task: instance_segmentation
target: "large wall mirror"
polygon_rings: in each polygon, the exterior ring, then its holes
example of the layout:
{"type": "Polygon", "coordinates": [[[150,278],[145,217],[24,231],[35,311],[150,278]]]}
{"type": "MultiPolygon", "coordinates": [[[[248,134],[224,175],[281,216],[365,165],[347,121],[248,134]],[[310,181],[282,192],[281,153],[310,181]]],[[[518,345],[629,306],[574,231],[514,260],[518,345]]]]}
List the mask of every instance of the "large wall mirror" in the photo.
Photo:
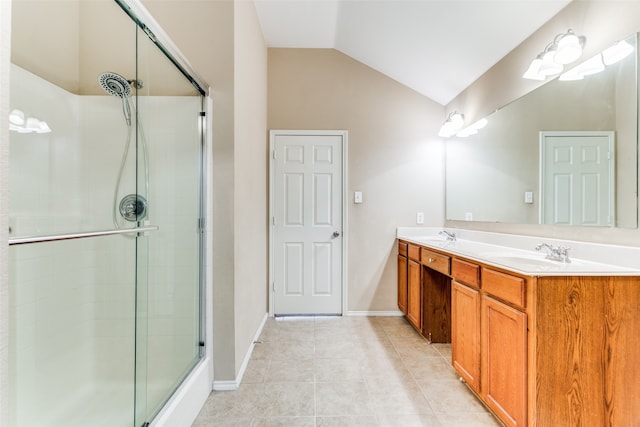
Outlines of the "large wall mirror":
{"type": "Polygon", "coordinates": [[[446,140],[446,220],[499,222],[525,224],[545,224],[637,228],[638,204],[638,107],[637,34],[626,40],[634,49],[632,54],[594,74],[586,75],[583,79],[566,81],[556,78],[487,117],[488,124],[476,134],[465,138],[454,137],[446,140]]]}

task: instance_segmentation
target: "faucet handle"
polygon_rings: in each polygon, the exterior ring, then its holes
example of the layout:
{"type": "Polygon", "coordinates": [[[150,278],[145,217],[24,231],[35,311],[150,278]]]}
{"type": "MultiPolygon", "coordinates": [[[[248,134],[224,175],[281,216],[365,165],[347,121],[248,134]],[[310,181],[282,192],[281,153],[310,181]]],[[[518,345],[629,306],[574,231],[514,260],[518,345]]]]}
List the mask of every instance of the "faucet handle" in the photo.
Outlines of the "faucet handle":
{"type": "Polygon", "coordinates": [[[439,232],[439,235],[445,235],[447,240],[447,241],[451,241],[455,242],[456,240],[456,233],[452,231],[443,230],[439,232]]]}
{"type": "Polygon", "coordinates": [[[569,255],[569,251],[571,250],[571,247],[559,246],[558,249],[559,253],[561,256],[564,262],[570,263],[569,255]]]}

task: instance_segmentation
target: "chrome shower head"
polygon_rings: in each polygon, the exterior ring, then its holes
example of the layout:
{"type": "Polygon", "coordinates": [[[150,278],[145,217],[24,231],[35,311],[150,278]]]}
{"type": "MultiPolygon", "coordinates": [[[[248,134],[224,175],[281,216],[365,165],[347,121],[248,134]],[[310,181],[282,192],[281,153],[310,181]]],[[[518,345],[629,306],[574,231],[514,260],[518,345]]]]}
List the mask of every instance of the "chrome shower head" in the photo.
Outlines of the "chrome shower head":
{"type": "Polygon", "coordinates": [[[107,73],[100,74],[98,78],[98,82],[105,91],[109,94],[113,96],[120,97],[127,97],[131,96],[132,92],[131,85],[129,81],[120,75],[115,73],[109,72],[105,72],[107,73]]]}
{"type": "Polygon", "coordinates": [[[98,76],[98,82],[101,86],[108,94],[121,98],[123,106],[123,112],[127,125],[131,126],[131,113],[128,98],[132,95],[132,90],[130,82],[120,75],[112,72],[106,72],[98,76]]]}

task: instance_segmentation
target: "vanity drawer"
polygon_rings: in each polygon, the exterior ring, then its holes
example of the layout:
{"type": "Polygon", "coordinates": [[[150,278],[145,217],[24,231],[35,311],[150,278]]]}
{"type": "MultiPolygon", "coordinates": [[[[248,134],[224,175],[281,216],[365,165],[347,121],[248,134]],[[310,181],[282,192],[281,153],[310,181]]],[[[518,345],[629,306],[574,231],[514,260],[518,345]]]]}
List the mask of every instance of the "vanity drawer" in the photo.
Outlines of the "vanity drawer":
{"type": "Polygon", "coordinates": [[[398,254],[407,257],[408,255],[408,244],[405,242],[398,242],[398,254]]]}
{"type": "Polygon", "coordinates": [[[450,273],[450,263],[451,257],[437,253],[421,247],[421,263],[426,266],[432,269],[447,275],[451,274],[450,273]]]}
{"type": "Polygon", "coordinates": [[[465,261],[456,258],[452,258],[451,263],[451,274],[454,279],[469,286],[476,288],[480,288],[480,268],[478,265],[465,261]]]}
{"type": "Polygon", "coordinates": [[[482,287],[485,292],[505,301],[525,309],[526,305],[526,284],[525,279],[489,269],[483,267],[482,274],[482,287]]]}
{"type": "Polygon", "coordinates": [[[415,245],[409,244],[408,245],[408,256],[409,258],[419,262],[420,260],[420,247],[415,245]]]}

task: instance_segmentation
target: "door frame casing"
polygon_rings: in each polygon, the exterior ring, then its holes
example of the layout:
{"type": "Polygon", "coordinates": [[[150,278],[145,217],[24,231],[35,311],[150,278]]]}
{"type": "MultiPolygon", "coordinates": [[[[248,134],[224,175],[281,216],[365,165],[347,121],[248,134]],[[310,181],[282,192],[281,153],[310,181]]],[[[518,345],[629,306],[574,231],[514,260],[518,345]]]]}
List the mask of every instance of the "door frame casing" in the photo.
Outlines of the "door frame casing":
{"type": "Polygon", "coordinates": [[[274,288],[275,284],[274,271],[274,237],[275,193],[274,189],[275,179],[275,163],[274,165],[275,142],[276,136],[283,135],[318,136],[340,136],[342,139],[342,186],[341,190],[342,196],[342,247],[341,268],[342,266],[341,283],[342,305],[341,309],[344,316],[347,313],[348,285],[347,279],[348,275],[347,256],[348,252],[348,224],[347,193],[348,183],[347,168],[348,160],[347,156],[348,150],[348,130],[277,130],[270,130],[269,137],[269,209],[268,217],[269,229],[269,252],[268,256],[269,276],[268,289],[269,311],[269,316],[273,317],[275,312],[274,305],[274,288]]]}

